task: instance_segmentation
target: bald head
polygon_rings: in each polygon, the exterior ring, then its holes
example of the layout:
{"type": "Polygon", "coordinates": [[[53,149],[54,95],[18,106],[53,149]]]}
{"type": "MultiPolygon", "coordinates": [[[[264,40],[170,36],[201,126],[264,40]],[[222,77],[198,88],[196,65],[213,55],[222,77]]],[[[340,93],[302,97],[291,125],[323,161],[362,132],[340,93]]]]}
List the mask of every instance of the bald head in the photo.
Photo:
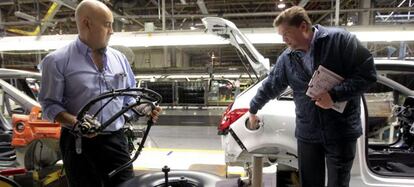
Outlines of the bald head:
{"type": "Polygon", "coordinates": [[[103,3],[99,1],[95,0],[84,0],[80,3],[79,3],[75,11],[75,17],[78,29],[79,32],[80,30],[79,26],[81,26],[82,19],[89,17],[98,16],[96,15],[102,12],[111,12],[109,8],[103,3]]]}
{"type": "Polygon", "coordinates": [[[95,0],[83,0],[77,7],[75,13],[76,22],[80,39],[85,43],[91,48],[93,49],[106,47],[109,40],[110,36],[113,32],[112,30],[113,16],[111,10],[103,3],[99,1],[95,0]]]}

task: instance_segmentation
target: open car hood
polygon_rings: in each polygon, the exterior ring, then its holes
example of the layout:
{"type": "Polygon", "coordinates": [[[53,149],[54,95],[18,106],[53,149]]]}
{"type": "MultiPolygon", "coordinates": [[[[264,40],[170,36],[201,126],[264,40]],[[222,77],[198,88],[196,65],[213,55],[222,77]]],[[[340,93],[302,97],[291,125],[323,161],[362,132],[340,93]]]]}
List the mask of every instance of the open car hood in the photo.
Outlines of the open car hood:
{"type": "Polygon", "coordinates": [[[235,24],[225,19],[216,17],[207,17],[202,19],[203,23],[206,28],[206,32],[217,35],[225,40],[229,40],[230,44],[234,46],[241,55],[243,57],[247,59],[252,69],[255,73],[257,78],[263,77],[267,74],[270,69],[269,59],[263,57],[256,49],[244,34],[237,28],[235,24]]]}

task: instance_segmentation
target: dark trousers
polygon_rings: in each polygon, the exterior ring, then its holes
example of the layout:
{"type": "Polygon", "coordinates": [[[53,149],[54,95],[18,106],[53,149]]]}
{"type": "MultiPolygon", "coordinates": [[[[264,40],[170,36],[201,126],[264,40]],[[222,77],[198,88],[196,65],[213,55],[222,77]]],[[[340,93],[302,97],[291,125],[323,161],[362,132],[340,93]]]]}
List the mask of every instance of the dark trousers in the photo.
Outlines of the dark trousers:
{"type": "Polygon", "coordinates": [[[308,143],[298,140],[298,148],[299,174],[302,187],[325,187],[325,162],[328,174],[328,187],[349,187],[350,173],[355,155],[356,147],[356,140],[352,141],[347,141],[328,144],[318,143],[308,143]]]}
{"type": "Polygon", "coordinates": [[[121,130],[107,135],[99,135],[93,138],[82,138],[82,153],[77,155],[75,148],[75,136],[69,132],[69,130],[62,128],[60,143],[60,147],[62,154],[65,172],[70,186],[73,187],[98,187],[102,186],[107,187],[113,187],[133,177],[133,170],[131,166],[120,172],[111,178],[108,177],[108,173],[130,160],[130,156],[128,152],[127,140],[124,134],[121,130]]]}

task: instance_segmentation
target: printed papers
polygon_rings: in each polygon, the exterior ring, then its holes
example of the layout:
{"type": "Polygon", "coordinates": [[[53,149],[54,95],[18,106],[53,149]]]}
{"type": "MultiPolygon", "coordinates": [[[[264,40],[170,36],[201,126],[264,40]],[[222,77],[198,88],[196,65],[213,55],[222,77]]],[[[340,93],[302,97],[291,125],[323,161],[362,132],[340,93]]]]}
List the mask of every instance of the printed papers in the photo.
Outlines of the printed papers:
{"type": "MultiPolygon", "coordinates": [[[[342,82],[345,79],[339,75],[320,65],[316,71],[314,73],[309,83],[308,84],[308,89],[306,93],[306,95],[307,95],[313,98],[321,94],[330,90],[335,86],[342,82]]],[[[335,102],[331,108],[341,113],[343,112],[345,107],[347,103],[347,101],[343,101],[345,102],[335,102]]]]}

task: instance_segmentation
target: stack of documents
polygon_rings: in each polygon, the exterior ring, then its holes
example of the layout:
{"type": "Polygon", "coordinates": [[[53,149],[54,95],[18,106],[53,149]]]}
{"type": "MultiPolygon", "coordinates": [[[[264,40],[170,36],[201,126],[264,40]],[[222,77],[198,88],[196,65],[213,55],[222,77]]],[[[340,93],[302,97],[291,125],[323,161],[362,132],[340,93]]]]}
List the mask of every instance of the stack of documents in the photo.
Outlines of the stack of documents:
{"type": "MultiPolygon", "coordinates": [[[[340,83],[345,79],[339,75],[320,65],[316,71],[314,73],[308,85],[308,88],[306,94],[307,95],[313,98],[323,93],[327,92],[340,83]]],[[[331,108],[341,113],[343,112],[345,107],[347,103],[347,101],[343,101],[345,102],[335,102],[331,108]]]]}

